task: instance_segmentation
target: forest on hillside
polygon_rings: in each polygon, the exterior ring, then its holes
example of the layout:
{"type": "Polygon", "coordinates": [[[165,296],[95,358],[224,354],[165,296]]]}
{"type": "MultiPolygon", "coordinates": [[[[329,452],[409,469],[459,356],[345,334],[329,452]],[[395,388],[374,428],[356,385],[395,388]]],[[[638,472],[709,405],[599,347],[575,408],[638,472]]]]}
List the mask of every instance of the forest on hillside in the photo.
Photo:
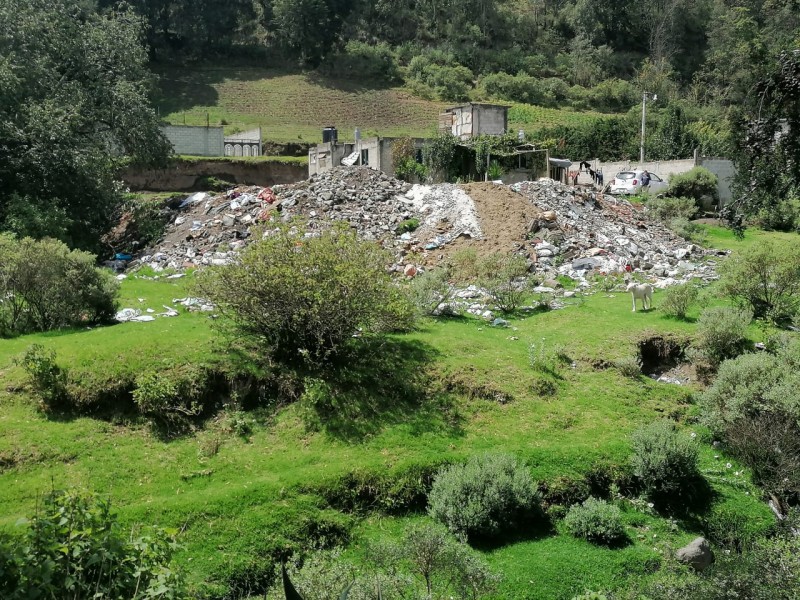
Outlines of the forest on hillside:
{"type": "MultiPolygon", "coordinates": [[[[800,29],[800,4],[795,0],[646,0],[641,1],[581,0],[570,3],[537,0],[233,0],[229,2],[174,0],[132,0],[131,4],[147,21],[147,40],[153,61],[248,57],[275,64],[293,63],[361,78],[406,79],[416,91],[450,100],[464,100],[478,89],[518,102],[583,104],[609,110],[628,109],[642,89],[668,99],[683,98],[699,105],[732,106],[742,102],[769,56],[796,43],[800,29]]],[[[98,0],[100,10],[117,4],[116,0],[98,0]]]]}
{"type": "MultiPolygon", "coordinates": [[[[418,97],[448,101],[491,100],[621,114],[630,112],[629,118],[614,120],[606,130],[624,130],[624,139],[635,137],[643,91],[660,98],[653,108],[654,125],[667,130],[647,150],[654,160],[690,155],[694,147],[708,155],[732,155],[741,105],[746,103],[755,83],[772,68],[778,53],[797,46],[800,29],[800,3],[794,0],[646,0],[642,1],[578,0],[569,4],[547,0],[234,0],[230,2],[173,0],[131,0],[135,9],[145,20],[150,57],[153,62],[246,60],[267,66],[291,66],[329,76],[389,85],[404,84],[418,97]]],[[[598,147],[592,154],[615,158],[623,145],[616,139],[602,139],[608,132],[579,132],[584,139],[575,141],[576,131],[558,130],[544,133],[577,147],[579,155],[586,145],[598,147]]],[[[116,0],[97,0],[101,10],[116,4],[116,0]]]]}

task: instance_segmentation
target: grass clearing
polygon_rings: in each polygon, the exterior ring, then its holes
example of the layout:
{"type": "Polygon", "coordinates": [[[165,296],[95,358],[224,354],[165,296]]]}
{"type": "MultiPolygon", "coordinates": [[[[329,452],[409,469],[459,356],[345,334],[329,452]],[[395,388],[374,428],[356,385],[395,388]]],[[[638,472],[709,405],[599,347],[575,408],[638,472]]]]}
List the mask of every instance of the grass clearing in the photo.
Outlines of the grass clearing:
{"type": "MultiPolygon", "coordinates": [[[[358,561],[362,541],[387,534],[399,535],[405,525],[424,516],[341,512],[328,504],[320,491],[354,472],[392,476],[413,468],[464,459],[476,452],[498,450],[516,453],[530,464],[534,478],[555,489],[568,488],[601,465],[625,465],[630,451],[629,434],[640,425],[668,416],[684,423],[704,441],[701,466],[716,494],[711,510],[723,506],[745,514],[755,527],[768,527],[773,518],[742,468],[712,448],[706,433],[692,424],[693,388],[659,383],[646,377],[626,378],[608,364],[636,354],[638,340],[656,335],[691,336],[695,324],[667,318],[658,311],[660,294],[654,296],[654,311],[631,313],[628,294],[600,292],[559,310],[511,318],[509,328],[493,328],[481,320],[463,318],[425,322],[417,332],[397,337],[398,343],[424,348],[435,382],[454,385],[448,402],[436,402],[437,394],[414,410],[404,410],[373,397],[347,415],[353,427],[346,432],[326,425],[310,429],[302,404],[253,411],[251,433],[239,436],[224,410],[197,430],[168,441],[156,437],[144,422],[87,418],[50,419],[39,413],[24,386],[24,373],[12,362],[33,342],[55,349],[59,361],[79,378],[111,380],[150,370],[192,364],[214,365],[226,360],[227,342],[219,337],[206,313],[186,313],[150,322],[28,336],[1,342],[0,353],[0,529],[13,532],[17,519],[32,512],[39,494],[54,487],[76,486],[111,495],[123,524],[149,523],[178,528],[184,548],[178,557],[197,596],[220,597],[234,585],[243,598],[249,585],[267,574],[274,558],[301,547],[348,544],[347,555],[358,561]],[[572,360],[559,366],[554,376],[535,372],[529,361],[530,343],[559,349],[572,360]],[[554,381],[555,395],[539,396],[536,381],[544,376],[554,381]]],[[[648,574],[665,555],[700,533],[700,524],[691,518],[675,521],[626,505],[623,514],[632,544],[619,550],[597,547],[559,532],[526,532],[500,546],[479,548],[491,565],[505,574],[497,598],[569,598],[585,589],[611,589],[648,574]]],[[[126,279],[122,284],[121,306],[156,310],[185,295],[187,278],[172,280],[126,279]]]]}

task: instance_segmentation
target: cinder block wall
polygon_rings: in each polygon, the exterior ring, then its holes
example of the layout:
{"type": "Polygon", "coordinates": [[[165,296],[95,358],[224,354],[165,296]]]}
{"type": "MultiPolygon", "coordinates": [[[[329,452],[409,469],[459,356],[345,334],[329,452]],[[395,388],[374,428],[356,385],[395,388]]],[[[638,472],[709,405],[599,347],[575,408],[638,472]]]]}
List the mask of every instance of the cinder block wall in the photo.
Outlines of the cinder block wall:
{"type": "Polygon", "coordinates": [[[208,156],[224,156],[224,136],[222,127],[208,127],[168,125],[161,129],[172,145],[176,154],[185,155],[208,156]]]}

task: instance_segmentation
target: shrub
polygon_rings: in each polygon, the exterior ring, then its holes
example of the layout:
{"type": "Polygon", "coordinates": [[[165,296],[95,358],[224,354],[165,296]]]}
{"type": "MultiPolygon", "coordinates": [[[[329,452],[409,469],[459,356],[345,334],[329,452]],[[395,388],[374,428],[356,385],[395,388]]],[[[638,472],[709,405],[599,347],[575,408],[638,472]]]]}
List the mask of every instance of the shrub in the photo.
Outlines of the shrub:
{"type": "Polygon", "coordinates": [[[396,228],[396,233],[400,234],[408,232],[413,232],[419,227],[420,223],[419,219],[415,218],[411,218],[401,222],[396,228]]]}
{"type": "Polygon", "coordinates": [[[514,102],[529,104],[542,104],[546,97],[546,93],[542,86],[540,81],[526,74],[510,75],[504,72],[488,74],[482,80],[483,88],[488,96],[499,99],[514,102]]]}
{"type": "Polygon", "coordinates": [[[469,91],[472,87],[473,73],[467,68],[457,63],[452,56],[438,52],[430,53],[416,56],[410,61],[408,74],[412,80],[429,88],[442,100],[451,101],[462,101],[468,99],[469,91]]]}
{"type": "Polygon", "coordinates": [[[483,256],[477,263],[479,285],[486,290],[500,310],[504,312],[512,312],[520,306],[528,290],[523,278],[527,275],[528,267],[526,259],[518,255],[513,255],[498,253],[483,256]]]}
{"type": "Polygon", "coordinates": [[[469,536],[494,536],[524,521],[539,504],[539,495],[526,465],[510,454],[483,454],[472,457],[466,464],[447,467],[441,470],[435,478],[429,496],[428,510],[432,517],[446,525],[454,533],[469,536]]]}
{"type": "Polygon", "coordinates": [[[642,363],[640,357],[626,357],[615,361],[615,366],[624,377],[632,378],[636,378],[640,376],[642,372],[642,363]]]}
{"type": "Polygon", "coordinates": [[[633,455],[631,460],[635,475],[642,484],[646,493],[653,499],[663,501],[683,496],[700,477],[698,466],[698,449],[688,436],[677,431],[672,423],[665,421],[659,421],[635,431],[632,437],[633,455]]]}
{"type": "Polygon", "coordinates": [[[410,297],[419,314],[427,316],[436,314],[442,305],[446,303],[454,291],[449,282],[449,270],[441,267],[429,270],[414,278],[410,285],[410,297]]]}
{"type": "Polygon", "coordinates": [[[152,417],[163,422],[179,421],[186,417],[198,416],[201,412],[201,406],[195,399],[196,394],[191,388],[189,380],[179,378],[171,373],[142,373],[136,377],[133,393],[133,399],[142,414],[152,417]]]}
{"type": "Polygon", "coordinates": [[[47,350],[39,344],[35,344],[28,348],[20,363],[28,375],[35,393],[39,398],[44,410],[49,411],[63,409],[68,402],[69,396],[67,388],[68,378],[68,372],[56,363],[56,354],[54,350],[47,350]]]}
{"type": "Polygon", "coordinates": [[[706,231],[702,226],[691,222],[687,219],[682,217],[677,217],[672,219],[668,222],[668,226],[675,234],[684,239],[701,245],[705,243],[706,231]]]}
{"type": "Polygon", "coordinates": [[[725,442],[733,453],[752,469],[754,480],[768,492],[784,499],[800,495],[800,408],[796,401],[796,391],[800,385],[800,378],[796,371],[796,363],[788,356],[758,353],[745,355],[722,362],[714,383],[701,397],[700,401],[704,422],[725,442]]]}
{"type": "Polygon", "coordinates": [[[287,566],[287,574],[300,596],[286,594],[279,579],[264,597],[270,600],[283,600],[287,598],[373,598],[377,596],[388,598],[482,598],[494,591],[501,577],[492,572],[478,554],[438,525],[425,523],[410,526],[404,533],[401,541],[372,541],[365,547],[366,561],[357,571],[348,563],[339,549],[323,552],[316,552],[303,560],[299,557],[292,557],[287,566]]]}
{"type": "Polygon", "coordinates": [[[369,334],[381,334],[396,329],[409,327],[413,319],[412,307],[393,283],[385,267],[392,259],[374,243],[361,240],[345,225],[338,225],[315,236],[306,235],[301,225],[284,224],[247,248],[233,264],[206,270],[197,278],[196,291],[218,304],[241,334],[262,341],[271,359],[290,364],[302,363],[319,366],[341,353],[359,330],[369,334]]]}
{"type": "Polygon", "coordinates": [[[771,242],[763,242],[729,258],[720,266],[722,291],[743,307],[748,307],[756,318],[767,318],[778,322],[786,320],[797,314],[800,307],[800,248],[795,244],[778,244],[771,242]]]}
{"type": "Polygon", "coordinates": [[[658,197],[648,196],[646,206],[647,212],[656,219],[665,223],[668,223],[676,218],[680,218],[690,220],[694,218],[698,210],[696,201],[692,198],[682,197],[658,197]]]}
{"type": "Polygon", "coordinates": [[[669,192],[671,196],[692,198],[696,201],[700,201],[707,197],[713,200],[718,200],[718,194],[717,187],[718,181],[717,176],[707,169],[703,167],[698,166],[685,173],[673,175],[670,179],[670,183],[669,192]]]}
{"type": "Polygon", "coordinates": [[[752,314],[748,311],[725,307],[711,307],[702,312],[697,323],[697,333],[692,347],[696,358],[707,361],[711,367],[716,368],[723,360],[736,356],[744,351],[747,343],[747,329],[752,319],[752,314]]]}
{"type": "Polygon", "coordinates": [[[417,151],[414,142],[411,138],[406,137],[395,140],[392,145],[392,164],[396,177],[405,181],[424,180],[427,173],[425,166],[417,161],[417,151]]]}
{"type": "Polygon", "coordinates": [[[660,307],[663,313],[669,316],[681,319],[685,319],[688,311],[694,304],[697,300],[699,295],[699,290],[697,286],[691,283],[685,283],[666,288],[660,307]]]}
{"type": "Polygon", "coordinates": [[[35,331],[44,331],[80,324],[94,324],[111,320],[115,312],[118,283],[109,271],[95,268],[95,256],[85,252],[71,250],[63,243],[52,239],[34,240],[30,238],[17,239],[7,234],[0,234],[0,336],[6,336],[35,331]]]}
{"type": "Polygon", "coordinates": [[[329,75],[360,80],[367,79],[389,82],[393,82],[399,78],[399,72],[395,57],[390,46],[384,42],[373,45],[358,41],[352,40],[347,42],[343,51],[331,55],[321,66],[322,71],[329,75]]]}
{"type": "Polygon", "coordinates": [[[5,564],[0,564],[0,589],[5,600],[21,600],[29,598],[82,598],[175,599],[184,597],[182,575],[168,566],[177,547],[173,538],[161,530],[154,529],[150,535],[135,537],[121,531],[108,501],[74,492],[55,491],[44,497],[21,542],[6,546],[0,539],[0,557],[5,556],[5,564]],[[5,572],[14,575],[10,585],[5,572]]]}
{"type": "Polygon", "coordinates": [[[612,545],[623,541],[626,537],[620,510],[615,506],[603,500],[590,497],[581,504],[571,506],[564,520],[564,524],[570,534],[576,537],[583,538],[595,543],[612,545]]]}
{"type": "Polygon", "coordinates": [[[588,100],[592,107],[600,111],[613,112],[624,112],[630,109],[631,106],[635,105],[640,98],[635,85],[630,82],[616,78],[612,78],[601,82],[595,86],[590,90],[588,100]]]}

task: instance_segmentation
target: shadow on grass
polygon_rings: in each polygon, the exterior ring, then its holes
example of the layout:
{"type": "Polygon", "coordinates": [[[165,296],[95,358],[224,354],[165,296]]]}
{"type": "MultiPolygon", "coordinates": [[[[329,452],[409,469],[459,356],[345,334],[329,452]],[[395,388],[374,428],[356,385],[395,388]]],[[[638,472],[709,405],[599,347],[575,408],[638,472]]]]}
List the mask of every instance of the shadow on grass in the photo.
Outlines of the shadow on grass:
{"type": "Polygon", "coordinates": [[[711,486],[705,478],[699,477],[691,482],[687,482],[686,486],[681,493],[671,495],[667,497],[653,497],[657,511],[662,517],[671,518],[677,521],[682,529],[699,531],[704,529],[705,517],[709,512],[713,504],[718,498],[718,494],[711,486]]]}
{"type": "Polygon", "coordinates": [[[179,64],[154,64],[152,69],[158,81],[157,90],[153,98],[153,103],[161,116],[189,110],[198,106],[209,107],[218,106],[219,94],[214,86],[227,80],[242,81],[254,81],[298,72],[289,70],[257,68],[245,66],[233,68],[213,65],[199,65],[187,67],[179,64]]]}
{"type": "Polygon", "coordinates": [[[364,339],[336,364],[308,381],[301,404],[305,420],[310,427],[320,429],[337,438],[352,442],[358,442],[369,436],[376,434],[388,426],[402,423],[409,427],[412,436],[435,432],[445,435],[462,435],[462,420],[448,395],[438,392],[427,367],[436,356],[436,350],[421,341],[399,338],[364,339]]]}
{"type": "Polygon", "coordinates": [[[505,530],[496,536],[490,537],[480,536],[470,537],[469,542],[472,547],[482,552],[490,552],[500,548],[518,543],[540,540],[558,534],[552,521],[542,510],[538,509],[515,526],[505,530]]]}

